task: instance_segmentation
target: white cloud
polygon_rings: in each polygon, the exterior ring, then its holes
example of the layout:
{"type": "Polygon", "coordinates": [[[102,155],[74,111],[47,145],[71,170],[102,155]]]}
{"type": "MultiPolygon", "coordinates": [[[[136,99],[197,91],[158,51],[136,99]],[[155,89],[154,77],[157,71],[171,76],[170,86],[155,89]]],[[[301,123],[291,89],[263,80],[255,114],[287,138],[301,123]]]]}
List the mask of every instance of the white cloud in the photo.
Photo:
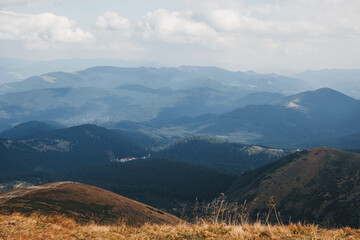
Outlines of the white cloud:
{"type": "Polygon", "coordinates": [[[148,12],[138,23],[139,28],[143,33],[143,37],[146,39],[159,39],[166,42],[179,42],[183,43],[194,42],[192,43],[201,41],[205,38],[210,38],[216,36],[216,31],[205,22],[192,19],[191,14],[182,14],[178,12],[171,12],[165,9],[159,9],[153,12],[148,12]]]}
{"type": "Polygon", "coordinates": [[[36,15],[32,14],[19,14],[7,11],[0,11],[0,39],[3,40],[36,41],[55,42],[74,43],[87,42],[93,39],[93,35],[89,32],[87,32],[78,27],[74,27],[74,22],[64,16],[60,16],[50,13],[44,13],[36,15]]]}
{"type": "Polygon", "coordinates": [[[129,19],[119,16],[119,14],[115,12],[106,12],[101,15],[97,17],[95,24],[95,25],[97,28],[113,30],[117,30],[126,31],[130,29],[131,25],[131,23],[129,19]]]}
{"type": "Polygon", "coordinates": [[[59,2],[63,0],[0,0],[0,9],[11,7],[29,7],[42,4],[47,4],[55,2],[59,2]]]}
{"type": "MultiPolygon", "coordinates": [[[[30,59],[33,53],[23,49],[37,50],[44,55],[61,57],[82,55],[95,57],[104,56],[139,59],[154,60],[165,64],[210,64],[223,66],[224,61],[234,69],[240,66],[244,69],[259,67],[269,69],[273,67],[290,68],[301,66],[301,68],[340,67],[359,67],[357,60],[360,56],[360,0],[294,0],[288,1],[270,0],[180,0],[160,1],[138,0],[141,7],[137,8],[132,3],[124,1],[114,1],[108,6],[96,0],[89,4],[89,11],[83,11],[76,16],[83,25],[79,26],[69,19],[49,13],[45,14],[18,14],[11,12],[0,12],[0,50],[0,54],[9,56],[18,51],[17,57],[27,53],[30,59]],[[120,12],[105,12],[97,16],[91,16],[96,11],[116,11],[120,12]]],[[[37,4],[53,3],[58,0],[20,0],[6,1],[0,0],[0,8],[21,7],[37,4]]],[[[73,9],[80,6],[79,2],[67,0],[57,6],[56,12],[76,14],[73,9]]],[[[42,11],[46,7],[26,9],[30,12],[42,11]]],[[[56,11],[51,6],[48,11],[56,11]]]]}
{"type": "MultiPolygon", "coordinates": [[[[235,9],[217,9],[204,12],[202,17],[212,26],[220,32],[234,32],[258,35],[259,37],[272,35],[274,37],[281,37],[285,36],[292,37],[316,37],[324,35],[329,35],[334,31],[333,26],[309,19],[294,19],[288,18],[285,20],[264,18],[264,15],[258,17],[251,11],[258,12],[263,12],[262,9],[269,6],[258,6],[258,8],[252,8],[252,10],[245,12],[235,9]]],[[[287,12],[287,9],[283,10],[287,12]]]]}

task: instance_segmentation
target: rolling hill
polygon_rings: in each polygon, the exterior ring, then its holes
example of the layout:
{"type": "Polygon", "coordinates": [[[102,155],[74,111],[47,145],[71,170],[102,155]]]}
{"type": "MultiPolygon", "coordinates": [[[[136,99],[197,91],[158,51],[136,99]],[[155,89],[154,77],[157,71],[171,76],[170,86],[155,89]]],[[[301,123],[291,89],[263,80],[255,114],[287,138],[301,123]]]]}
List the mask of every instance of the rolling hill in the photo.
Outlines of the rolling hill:
{"type": "Polygon", "coordinates": [[[81,166],[110,162],[114,160],[129,157],[143,157],[148,155],[148,151],[126,135],[120,132],[111,130],[93,125],[82,125],[68,128],[56,130],[37,138],[18,140],[0,139],[1,157],[0,161],[1,167],[1,179],[12,174],[26,174],[30,172],[58,172],[62,170],[66,171],[81,166]]]}
{"type": "Polygon", "coordinates": [[[249,105],[260,105],[271,104],[272,102],[279,101],[284,98],[285,98],[285,95],[279,93],[269,92],[255,92],[257,93],[252,93],[240,98],[240,99],[237,100],[238,106],[239,107],[243,107],[249,105]]]}
{"type": "Polygon", "coordinates": [[[218,137],[202,136],[196,136],[182,139],[161,147],[155,148],[152,152],[152,156],[192,163],[194,163],[218,170],[219,171],[237,175],[241,174],[242,172],[250,170],[278,160],[290,153],[290,151],[279,149],[272,149],[262,146],[249,145],[237,143],[233,143],[218,137]]]}
{"type": "Polygon", "coordinates": [[[0,133],[0,138],[9,139],[27,139],[39,137],[43,135],[47,134],[55,130],[62,128],[64,128],[65,127],[55,122],[48,122],[34,121],[30,121],[28,122],[21,123],[11,128],[6,130],[0,133]]]}
{"type": "Polygon", "coordinates": [[[40,186],[20,188],[0,193],[0,212],[3,214],[16,212],[26,214],[38,213],[46,215],[64,215],[81,222],[88,222],[93,221],[99,223],[112,223],[123,222],[129,225],[141,225],[145,223],[170,224],[176,224],[180,222],[178,218],[154,208],[105,190],[92,186],[74,182],[57,182],[40,186]]]}
{"type": "MultiPolygon", "coordinates": [[[[359,227],[360,187],[360,155],[324,147],[322,148],[316,148],[295,153],[288,156],[279,161],[241,175],[229,190],[229,199],[234,202],[242,203],[246,200],[252,203],[252,216],[256,218],[257,212],[261,215],[267,215],[269,208],[269,204],[274,204],[281,217],[284,222],[293,221],[299,221],[314,222],[327,227],[340,226],[344,226],[359,227]],[[269,200],[272,196],[273,201],[269,200]]],[[[272,215],[274,221],[276,216],[272,215]]]]}

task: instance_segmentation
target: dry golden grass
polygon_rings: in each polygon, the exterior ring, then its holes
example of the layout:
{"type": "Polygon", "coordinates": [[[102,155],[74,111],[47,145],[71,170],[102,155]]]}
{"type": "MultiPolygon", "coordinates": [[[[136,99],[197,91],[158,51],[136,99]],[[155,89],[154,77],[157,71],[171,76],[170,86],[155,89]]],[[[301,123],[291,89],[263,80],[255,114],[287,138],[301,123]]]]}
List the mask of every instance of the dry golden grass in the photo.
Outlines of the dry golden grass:
{"type": "Polygon", "coordinates": [[[114,225],[104,225],[90,224],[82,225],[77,223],[71,219],[59,216],[50,216],[34,215],[27,217],[17,214],[11,215],[0,215],[0,239],[14,239],[18,240],[23,239],[42,239],[46,240],[57,239],[230,239],[330,239],[360,239],[360,230],[348,228],[326,230],[313,225],[292,224],[288,226],[280,225],[266,225],[258,223],[252,224],[232,225],[216,224],[199,224],[195,225],[189,224],[180,224],[175,226],[165,225],[154,225],[146,224],[140,227],[133,227],[122,224],[114,225]]]}

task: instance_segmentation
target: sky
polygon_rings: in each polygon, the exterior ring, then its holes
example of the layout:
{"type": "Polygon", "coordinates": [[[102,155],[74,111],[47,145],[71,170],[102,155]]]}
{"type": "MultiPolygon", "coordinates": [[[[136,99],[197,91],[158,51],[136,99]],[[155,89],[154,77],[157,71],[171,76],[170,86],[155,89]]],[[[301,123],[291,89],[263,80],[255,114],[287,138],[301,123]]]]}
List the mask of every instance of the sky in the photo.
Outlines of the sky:
{"type": "Polygon", "coordinates": [[[360,68],[360,0],[354,0],[190,0],[135,0],[129,1],[99,0],[0,0],[0,56],[30,60],[45,60],[83,58],[105,58],[154,63],[161,66],[177,66],[184,65],[217,66],[231,70],[286,73],[302,72],[309,69],[340,68],[360,68]]]}

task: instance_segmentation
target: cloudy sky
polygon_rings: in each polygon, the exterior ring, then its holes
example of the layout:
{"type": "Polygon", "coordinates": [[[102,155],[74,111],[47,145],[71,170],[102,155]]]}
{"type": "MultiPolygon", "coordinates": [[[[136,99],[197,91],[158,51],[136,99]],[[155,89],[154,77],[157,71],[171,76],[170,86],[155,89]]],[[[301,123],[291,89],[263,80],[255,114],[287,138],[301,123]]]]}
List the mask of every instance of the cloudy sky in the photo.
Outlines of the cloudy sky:
{"type": "Polygon", "coordinates": [[[132,61],[151,62],[165,66],[192,65],[213,65],[233,70],[254,70],[260,72],[295,72],[310,69],[335,68],[360,68],[360,0],[354,0],[190,0],[134,0],[130,1],[98,0],[0,0],[0,56],[37,60],[49,60],[61,58],[111,58],[132,61]]]}

